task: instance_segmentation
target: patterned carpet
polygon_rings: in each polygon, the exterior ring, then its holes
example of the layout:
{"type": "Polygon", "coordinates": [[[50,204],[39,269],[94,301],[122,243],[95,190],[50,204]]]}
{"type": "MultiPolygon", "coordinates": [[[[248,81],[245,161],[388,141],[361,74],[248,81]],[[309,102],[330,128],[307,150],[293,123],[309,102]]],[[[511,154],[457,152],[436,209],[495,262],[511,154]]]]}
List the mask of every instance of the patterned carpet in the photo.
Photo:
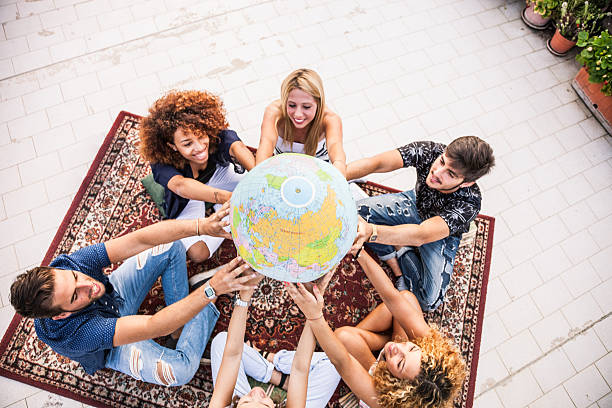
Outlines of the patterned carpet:
{"type": "MultiPolygon", "coordinates": [[[[55,237],[43,261],[46,265],[59,253],[70,253],[81,247],[125,234],[159,220],[159,212],[139,181],[150,172],[149,166],[137,154],[139,117],[122,111],[104,142],[55,237]]],[[[32,320],[15,315],[0,345],[0,375],[7,377],[96,406],[131,407],[178,407],[207,406],[212,390],[210,367],[203,365],[190,383],[182,387],[167,388],[138,381],[117,372],[103,370],[92,376],[87,375],[78,364],[56,354],[36,337],[32,320]]],[[[453,277],[444,305],[435,312],[427,315],[427,320],[436,324],[459,345],[467,362],[470,372],[455,407],[470,407],[472,403],[492,243],[494,219],[480,215],[476,220],[475,234],[458,250],[453,277]]],[[[266,278],[256,290],[246,333],[257,346],[270,351],[295,348],[304,319],[279,282],[266,278]]],[[[381,301],[357,263],[346,256],[331,282],[326,295],[326,316],[332,328],[356,324],[381,301]]],[[[231,241],[226,241],[215,255],[203,265],[188,265],[190,275],[226,262],[236,255],[231,241]]],[[[158,281],[141,307],[141,313],[153,313],[163,306],[163,294],[158,281]]],[[[221,315],[214,333],[227,329],[231,312],[230,298],[223,296],[217,302],[221,315]]],[[[361,187],[371,196],[394,190],[368,182],[361,187]]],[[[349,390],[341,383],[329,407],[338,407],[337,398],[349,390]]]]}

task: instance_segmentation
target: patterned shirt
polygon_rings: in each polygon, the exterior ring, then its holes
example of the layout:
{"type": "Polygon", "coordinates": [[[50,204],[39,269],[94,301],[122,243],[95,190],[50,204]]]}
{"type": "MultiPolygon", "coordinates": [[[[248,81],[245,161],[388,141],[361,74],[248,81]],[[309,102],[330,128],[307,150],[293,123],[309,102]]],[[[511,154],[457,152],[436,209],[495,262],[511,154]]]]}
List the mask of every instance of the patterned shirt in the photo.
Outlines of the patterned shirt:
{"type": "Polygon", "coordinates": [[[459,237],[469,230],[469,224],[479,213],[481,206],[481,195],[479,187],[475,184],[468,187],[463,187],[452,193],[446,194],[428,187],[426,183],[426,179],[433,163],[445,151],[446,145],[432,142],[414,142],[398,148],[403,160],[404,167],[412,166],[416,168],[417,178],[415,189],[417,210],[422,220],[426,220],[435,216],[440,216],[448,224],[450,235],[459,237]]]}
{"type": "Polygon", "coordinates": [[[61,254],[51,262],[50,266],[59,269],[79,271],[103,283],[106,289],[106,293],[102,297],[83,309],[78,311],[63,319],[54,320],[50,318],[41,318],[35,319],[35,329],[38,337],[56,352],[80,363],[88,374],[92,374],[96,371],[105,367],[106,353],[113,348],[113,339],[117,320],[120,316],[118,305],[121,299],[103,272],[103,268],[111,264],[104,243],[99,243],[82,248],[69,255],[61,254]]]}

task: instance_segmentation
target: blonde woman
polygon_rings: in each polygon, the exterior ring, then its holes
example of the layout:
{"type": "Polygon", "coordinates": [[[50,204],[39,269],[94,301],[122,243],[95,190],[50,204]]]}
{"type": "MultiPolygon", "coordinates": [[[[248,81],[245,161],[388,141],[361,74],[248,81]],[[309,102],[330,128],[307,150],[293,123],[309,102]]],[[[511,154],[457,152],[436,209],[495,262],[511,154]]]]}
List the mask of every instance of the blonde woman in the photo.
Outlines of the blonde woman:
{"type": "Polygon", "coordinates": [[[361,252],[358,261],[383,300],[382,304],[369,314],[357,327],[342,327],[334,334],[323,317],[323,298],[317,290],[312,294],[301,287],[291,285],[288,289],[289,293],[306,316],[319,343],[338,371],[344,381],[361,401],[361,406],[392,408],[407,407],[434,408],[451,406],[465,378],[465,366],[460,353],[450,340],[443,337],[437,330],[426,323],[418,302],[410,291],[399,292],[379,265],[366,252],[361,252]],[[377,359],[373,354],[373,350],[381,350],[377,359]]]}
{"type": "Polygon", "coordinates": [[[256,165],[275,154],[291,152],[307,154],[328,161],[338,169],[342,174],[346,176],[346,157],[342,143],[342,125],[340,117],[326,106],[322,81],[320,77],[315,71],[303,68],[295,71],[285,78],[281,86],[281,99],[273,102],[266,108],[261,127],[261,135],[259,147],[256,156],[256,165]]]}

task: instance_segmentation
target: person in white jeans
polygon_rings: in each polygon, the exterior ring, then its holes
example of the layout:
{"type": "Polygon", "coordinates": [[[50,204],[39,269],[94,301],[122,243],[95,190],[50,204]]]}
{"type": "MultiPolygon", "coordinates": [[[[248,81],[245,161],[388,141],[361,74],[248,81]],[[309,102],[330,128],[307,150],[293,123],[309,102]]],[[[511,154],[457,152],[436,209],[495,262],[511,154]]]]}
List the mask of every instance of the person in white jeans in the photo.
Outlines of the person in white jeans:
{"type": "MultiPolygon", "coordinates": [[[[241,397],[252,390],[247,378],[247,375],[260,382],[269,383],[274,371],[289,375],[291,371],[295,351],[282,350],[275,354],[272,363],[264,358],[257,350],[245,343],[243,347],[242,358],[234,391],[234,395],[241,397]]],[[[325,406],[335,391],[340,380],[340,376],[327,356],[324,352],[314,352],[311,361],[308,377],[306,408],[321,408],[325,406]]],[[[213,383],[215,383],[219,371],[227,337],[227,332],[219,332],[211,342],[211,360],[213,383]]]]}

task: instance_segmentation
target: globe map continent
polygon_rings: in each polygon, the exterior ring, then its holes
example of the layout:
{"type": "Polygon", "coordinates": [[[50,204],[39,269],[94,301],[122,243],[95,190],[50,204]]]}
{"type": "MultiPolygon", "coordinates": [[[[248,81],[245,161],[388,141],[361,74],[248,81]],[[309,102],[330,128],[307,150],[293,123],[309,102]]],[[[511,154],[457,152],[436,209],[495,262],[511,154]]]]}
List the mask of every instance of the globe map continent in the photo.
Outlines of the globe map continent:
{"type": "Polygon", "coordinates": [[[254,168],[243,178],[234,191],[231,198],[231,231],[238,254],[257,271],[275,279],[292,282],[305,282],[317,279],[338,264],[350,249],[357,232],[357,210],[347,182],[341,173],[330,164],[314,157],[301,154],[287,153],[271,157],[254,168]]]}

